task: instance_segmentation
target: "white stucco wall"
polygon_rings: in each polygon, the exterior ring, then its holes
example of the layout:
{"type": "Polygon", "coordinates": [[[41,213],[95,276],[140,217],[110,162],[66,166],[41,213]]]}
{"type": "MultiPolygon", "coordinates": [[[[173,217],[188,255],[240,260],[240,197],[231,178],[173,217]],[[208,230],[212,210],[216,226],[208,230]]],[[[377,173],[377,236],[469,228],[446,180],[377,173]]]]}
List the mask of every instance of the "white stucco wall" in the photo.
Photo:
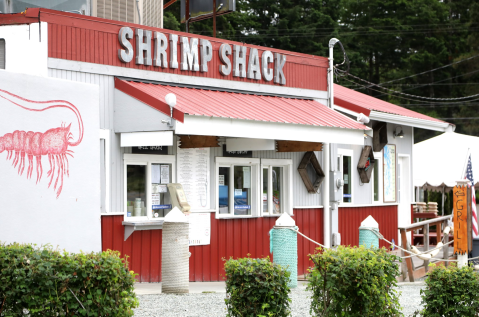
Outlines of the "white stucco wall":
{"type": "Polygon", "coordinates": [[[0,232],[0,241],[10,243],[14,242],[44,244],[48,243],[71,252],[101,250],[100,198],[99,93],[97,86],[69,81],[0,71],[0,232]],[[6,160],[8,154],[2,147],[2,138],[5,146],[5,134],[17,131],[32,131],[48,135],[47,131],[54,128],[67,127],[70,123],[71,140],[56,140],[66,145],[65,150],[72,150],[72,157],[67,155],[68,164],[59,151],[54,158],[56,162],[52,182],[49,188],[50,178],[48,174],[50,167],[48,153],[55,154],[52,146],[45,141],[39,142],[44,153],[40,157],[43,170],[42,178],[37,182],[37,169],[36,156],[31,164],[25,154],[25,167],[22,174],[18,163],[17,167],[12,166],[15,155],[10,159],[6,160]],[[32,111],[19,107],[19,105],[34,109],[41,109],[49,105],[68,105],[60,100],[67,101],[77,108],[84,130],[83,138],[77,146],[73,146],[81,134],[79,122],[74,111],[67,107],[57,107],[41,111],[32,111]],[[64,172],[62,192],[58,194],[62,176],[58,166],[59,161],[64,163],[64,172]],[[29,164],[33,167],[31,178],[27,178],[29,164]],[[19,100],[13,94],[33,101],[19,100]],[[40,102],[52,100],[55,102],[45,104],[40,102]],[[59,175],[56,189],[55,184],[59,175]]]}
{"type": "Polygon", "coordinates": [[[5,70],[15,72],[34,75],[47,76],[48,72],[47,64],[48,58],[48,27],[46,22],[42,22],[40,27],[40,23],[35,23],[28,25],[12,25],[0,26],[0,39],[5,39],[5,70]]]}

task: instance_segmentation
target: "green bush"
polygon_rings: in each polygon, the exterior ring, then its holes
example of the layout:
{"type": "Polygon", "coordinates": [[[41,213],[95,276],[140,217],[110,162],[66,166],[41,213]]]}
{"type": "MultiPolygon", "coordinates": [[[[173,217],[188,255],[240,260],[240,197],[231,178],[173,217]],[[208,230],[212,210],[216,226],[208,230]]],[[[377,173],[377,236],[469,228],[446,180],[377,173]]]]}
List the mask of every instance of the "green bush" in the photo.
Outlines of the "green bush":
{"type": "Polygon", "coordinates": [[[468,317],[479,316],[479,275],[473,271],[473,267],[464,267],[460,269],[456,266],[452,265],[447,268],[443,266],[436,266],[432,264],[433,268],[428,274],[426,281],[426,289],[421,291],[422,302],[424,309],[420,312],[416,312],[416,316],[440,317],[445,316],[454,316],[468,317]]]}
{"type": "Polygon", "coordinates": [[[359,317],[368,316],[402,316],[399,301],[399,293],[393,288],[397,286],[396,277],[399,273],[398,265],[393,262],[397,257],[388,253],[386,249],[367,249],[363,247],[346,247],[340,246],[336,249],[318,249],[319,253],[309,256],[315,265],[310,271],[308,289],[313,292],[310,310],[311,315],[324,317],[337,316],[359,317]]]}
{"type": "Polygon", "coordinates": [[[229,317],[241,317],[274,316],[276,317],[289,316],[290,312],[289,306],[291,301],[289,297],[290,290],[288,283],[290,277],[290,273],[279,265],[270,262],[269,257],[262,259],[241,258],[236,260],[232,259],[225,262],[226,284],[226,290],[227,296],[225,300],[229,317]]]}
{"type": "Polygon", "coordinates": [[[2,244],[0,248],[0,316],[127,316],[133,316],[132,308],[138,307],[138,301],[135,295],[133,285],[135,281],[133,272],[129,272],[125,260],[121,259],[118,252],[110,251],[99,253],[81,254],[71,254],[54,250],[50,247],[37,248],[31,245],[12,244],[8,245],[2,244]]]}

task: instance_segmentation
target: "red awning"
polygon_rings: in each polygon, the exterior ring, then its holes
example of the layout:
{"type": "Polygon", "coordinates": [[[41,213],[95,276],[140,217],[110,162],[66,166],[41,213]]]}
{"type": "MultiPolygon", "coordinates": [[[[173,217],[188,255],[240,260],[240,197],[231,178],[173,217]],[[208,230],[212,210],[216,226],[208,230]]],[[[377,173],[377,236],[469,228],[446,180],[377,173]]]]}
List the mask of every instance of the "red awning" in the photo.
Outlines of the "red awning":
{"type": "Polygon", "coordinates": [[[425,120],[439,122],[444,122],[444,121],[431,117],[416,112],[393,104],[376,98],[344,87],[336,84],[334,86],[334,104],[357,113],[362,113],[369,117],[370,111],[375,111],[388,113],[412,118],[425,120]]]}
{"type": "Polygon", "coordinates": [[[369,128],[337,112],[318,102],[310,100],[258,95],[230,92],[172,86],[123,80],[115,78],[115,88],[152,107],[170,116],[170,108],[165,102],[165,96],[169,93],[174,93],[178,99],[172,117],[181,122],[184,122],[184,114],[190,115],[249,120],[267,122],[290,123],[295,124],[363,130],[369,130],[369,128]]]}

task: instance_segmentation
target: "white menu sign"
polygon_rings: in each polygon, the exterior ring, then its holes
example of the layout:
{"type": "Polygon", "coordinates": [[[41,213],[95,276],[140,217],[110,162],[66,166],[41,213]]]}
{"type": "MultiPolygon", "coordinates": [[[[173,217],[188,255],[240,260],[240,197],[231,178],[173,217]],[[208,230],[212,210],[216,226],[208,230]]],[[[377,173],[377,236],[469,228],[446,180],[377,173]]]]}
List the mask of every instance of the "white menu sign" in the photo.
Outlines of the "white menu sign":
{"type": "Polygon", "coordinates": [[[189,246],[200,245],[210,245],[211,230],[211,226],[210,213],[192,213],[186,215],[189,223],[189,246]]]}
{"type": "Polygon", "coordinates": [[[177,150],[177,155],[178,183],[182,184],[183,188],[192,211],[199,210],[206,210],[210,209],[210,189],[208,181],[210,169],[209,165],[210,161],[210,148],[200,148],[182,149],[178,147],[177,150]]]}

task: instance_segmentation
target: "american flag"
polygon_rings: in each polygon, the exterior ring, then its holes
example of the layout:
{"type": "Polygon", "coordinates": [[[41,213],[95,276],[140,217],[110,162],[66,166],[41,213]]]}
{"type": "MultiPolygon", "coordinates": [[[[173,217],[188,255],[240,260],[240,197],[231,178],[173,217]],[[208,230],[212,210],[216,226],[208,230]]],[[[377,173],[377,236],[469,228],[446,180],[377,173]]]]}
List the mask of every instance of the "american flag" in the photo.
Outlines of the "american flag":
{"type": "Polygon", "coordinates": [[[473,226],[473,235],[474,237],[478,236],[479,232],[478,227],[477,214],[476,205],[475,190],[472,167],[471,159],[471,155],[469,155],[469,157],[465,175],[465,179],[467,179],[471,182],[472,186],[471,185],[472,197],[472,216],[473,222],[472,220],[473,226]]]}

